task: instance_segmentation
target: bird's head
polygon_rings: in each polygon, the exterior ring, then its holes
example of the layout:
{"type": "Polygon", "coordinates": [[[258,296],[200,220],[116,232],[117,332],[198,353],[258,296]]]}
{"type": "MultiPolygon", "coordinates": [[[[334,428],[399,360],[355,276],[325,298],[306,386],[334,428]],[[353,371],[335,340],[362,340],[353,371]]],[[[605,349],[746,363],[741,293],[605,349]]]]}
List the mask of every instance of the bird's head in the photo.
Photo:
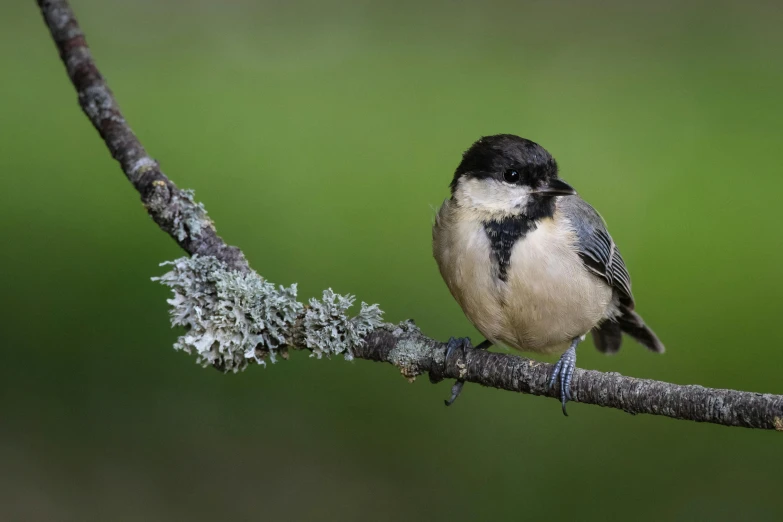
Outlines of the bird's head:
{"type": "Polygon", "coordinates": [[[514,135],[502,134],[483,137],[477,141],[464,153],[450,186],[453,197],[459,206],[479,213],[486,219],[497,219],[505,217],[522,215],[534,219],[553,216],[556,196],[575,195],[576,191],[564,181],[558,178],[558,169],[556,161],[543,147],[529,140],[514,135]]]}

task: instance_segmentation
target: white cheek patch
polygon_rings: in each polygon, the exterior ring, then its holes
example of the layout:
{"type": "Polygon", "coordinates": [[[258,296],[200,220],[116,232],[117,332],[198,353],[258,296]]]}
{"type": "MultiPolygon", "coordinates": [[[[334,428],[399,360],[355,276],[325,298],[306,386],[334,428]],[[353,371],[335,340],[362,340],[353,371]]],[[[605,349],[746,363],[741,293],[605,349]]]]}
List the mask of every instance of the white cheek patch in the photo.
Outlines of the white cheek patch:
{"type": "Polygon", "coordinates": [[[526,206],[530,199],[529,190],[525,187],[507,184],[493,179],[463,179],[459,184],[455,194],[457,200],[461,206],[471,208],[475,210],[494,213],[511,214],[517,214],[526,206]]]}

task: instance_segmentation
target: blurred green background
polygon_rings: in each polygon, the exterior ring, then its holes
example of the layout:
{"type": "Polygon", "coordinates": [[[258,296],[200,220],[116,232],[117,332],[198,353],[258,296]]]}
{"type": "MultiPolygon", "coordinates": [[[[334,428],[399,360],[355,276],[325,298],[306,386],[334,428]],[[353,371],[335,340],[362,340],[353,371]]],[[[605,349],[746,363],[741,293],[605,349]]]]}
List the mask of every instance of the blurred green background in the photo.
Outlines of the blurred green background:
{"type": "MultiPolygon", "coordinates": [[[[135,131],[169,176],[184,188],[194,188],[228,243],[240,246],[259,273],[280,284],[298,283],[302,299],[330,288],[381,304],[391,322],[413,317],[431,337],[468,336],[481,340],[447,292],[430,253],[430,225],[463,150],[482,134],[513,132],[542,143],[559,160],[563,176],[603,214],[631,270],[639,310],[668,346],[666,355],[654,356],[628,340],[618,357],[604,357],[587,344],[580,352],[579,366],[681,383],[783,393],[780,329],[783,255],[780,148],[783,137],[783,8],[772,2],[396,2],[81,0],[72,2],[96,56],[135,131]]],[[[565,419],[553,400],[469,386],[454,408],[442,406],[451,384],[408,383],[389,365],[312,359],[298,352],[287,362],[230,376],[203,369],[170,348],[179,332],[168,328],[166,289],[149,281],[164,270],[157,265],[182,253],[152,222],[77,105],[75,95],[33,1],[5,3],[0,21],[0,296],[0,463],[0,519],[5,520],[470,520],[571,519],[584,520],[780,520],[783,438],[776,433],[703,425],[572,404],[565,419]]]]}

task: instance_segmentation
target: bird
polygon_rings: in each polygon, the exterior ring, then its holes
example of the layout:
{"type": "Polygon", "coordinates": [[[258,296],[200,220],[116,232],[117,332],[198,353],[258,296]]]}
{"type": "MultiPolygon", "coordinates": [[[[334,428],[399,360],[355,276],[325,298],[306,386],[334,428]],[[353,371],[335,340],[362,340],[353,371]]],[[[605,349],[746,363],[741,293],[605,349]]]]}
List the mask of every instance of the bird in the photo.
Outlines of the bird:
{"type": "MultiPolygon", "coordinates": [[[[509,133],[481,137],[465,151],[450,184],[451,195],[438,210],[433,227],[433,254],[445,283],[467,317],[486,340],[476,347],[484,349],[498,343],[518,350],[546,354],[562,354],[549,377],[548,385],[551,390],[558,383],[563,414],[567,415],[566,404],[571,398],[571,383],[576,364],[576,347],[591,333],[596,349],[607,354],[616,353],[621,347],[623,332],[654,353],[664,353],[664,345],[636,311],[630,277],[624,261],[602,218],[594,208],[580,197],[572,186],[560,178],[558,164],[549,152],[533,141],[509,133]]],[[[470,338],[452,338],[447,343],[447,354],[462,346],[470,346],[470,338]]],[[[451,405],[460,393],[464,381],[457,381],[446,404],[451,405]]]]}

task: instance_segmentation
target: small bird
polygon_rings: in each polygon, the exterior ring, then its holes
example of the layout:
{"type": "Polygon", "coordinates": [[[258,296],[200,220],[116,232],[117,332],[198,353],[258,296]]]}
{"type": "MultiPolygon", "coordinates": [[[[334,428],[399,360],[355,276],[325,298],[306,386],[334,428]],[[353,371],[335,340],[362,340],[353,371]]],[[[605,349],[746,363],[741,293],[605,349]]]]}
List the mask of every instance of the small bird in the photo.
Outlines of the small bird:
{"type": "MultiPolygon", "coordinates": [[[[567,415],[566,403],[571,397],[570,388],[576,361],[576,347],[591,331],[596,348],[605,354],[619,351],[624,332],[653,352],[663,353],[664,346],[636,312],[629,275],[624,262],[600,215],[567,183],[558,177],[558,164],[543,147],[529,140],[510,134],[481,137],[465,152],[450,184],[451,194],[438,211],[433,230],[433,253],[446,284],[468,318],[487,339],[476,348],[485,348],[500,343],[519,350],[543,353],[563,353],[549,380],[550,389],[558,381],[563,413],[567,415]]],[[[463,345],[470,345],[470,340],[451,338],[448,345],[449,352],[463,345]]],[[[457,381],[447,405],[451,404],[461,392],[462,381],[457,381]]]]}

